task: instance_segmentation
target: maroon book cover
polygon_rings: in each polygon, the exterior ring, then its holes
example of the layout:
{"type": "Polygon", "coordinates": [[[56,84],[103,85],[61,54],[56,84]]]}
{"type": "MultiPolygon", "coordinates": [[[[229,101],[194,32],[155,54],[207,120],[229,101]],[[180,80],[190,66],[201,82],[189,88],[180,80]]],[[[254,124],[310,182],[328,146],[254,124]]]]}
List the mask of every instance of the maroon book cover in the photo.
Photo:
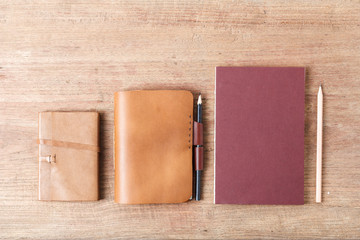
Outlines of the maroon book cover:
{"type": "Polygon", "coordinates": [[[305,94],[305,68],[299,67],[216,67],[216,97],[215,138],[215,204],[304,204],[304,116],[305,94]]]}

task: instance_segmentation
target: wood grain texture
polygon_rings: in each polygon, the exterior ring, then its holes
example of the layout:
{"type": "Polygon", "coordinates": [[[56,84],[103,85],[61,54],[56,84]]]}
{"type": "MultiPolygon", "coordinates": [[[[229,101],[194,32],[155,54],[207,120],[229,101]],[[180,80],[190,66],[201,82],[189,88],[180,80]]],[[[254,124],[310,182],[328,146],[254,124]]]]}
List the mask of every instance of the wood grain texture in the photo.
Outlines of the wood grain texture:
{"type": "Polygon", "coordinates": [[[299,239],[330,238],[360,238],[360,87],[360,1],[311,1],[304,0],[286,1],[277,0],[219,1],[91,1],[15,1],[5,0],[0,3],[0,238],[60,239],[121,238],[291,238],[299,239]],[[305,163],[305,206],[263,206],[213,205],[214,69],[216,65],[235,66],[303,66],[307,67],[306,88],[305,163]],[[180,204],[124,206],[114,203],[114,174],[112,156],[113,108],[113,95],[115,91],[129,89],[186,89],[196,93],[202,91],[205,132],[205,158],[203,180],[203,201],[180,204]],[[95,110],[101,112],[101,156],[100,182],[102,200],[90,203],[37,202],[38,187],[37,138],[37,112],[46,110],[95,110]],[[316,93],[321,82],[324,90],[323,197],[321,204],[315,204],[316,129],[316,93]]]}

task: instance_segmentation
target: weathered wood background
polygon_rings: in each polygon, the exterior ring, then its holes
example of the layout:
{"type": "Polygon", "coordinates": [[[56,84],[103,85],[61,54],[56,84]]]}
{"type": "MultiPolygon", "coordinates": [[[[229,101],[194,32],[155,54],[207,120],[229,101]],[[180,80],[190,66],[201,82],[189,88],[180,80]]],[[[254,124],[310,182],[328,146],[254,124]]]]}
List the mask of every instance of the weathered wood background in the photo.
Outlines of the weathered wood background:
{"type": "Polygon", "coordinates": [[[360,19],[360,1],[312,1],[308,0],[280,1],[251,0],[245,1],[95,1],[15,1],[5,0],[0,3],[0,238],[34,238],[38,239],[93,238],[309,238],[360,238],[360,19]],[[214,69],[217,65],[240,66],[303,66],[307,67],[306,90],[305,162],[305,206],[263,206],[213,205],[213,179],[214,69]],[[114,178],[112,158],[113,92],[127,89],[188,89],[195,93],[202,92],[204,99],[206,154],[203,201],[199,202],[192,201],[184,204],[127,206],[114,204],[114,178]],[[88,203],[37,202],[38,173],[37,150],[37,112],[46,110],[95,110],[101,112],[101,201],[88,203]],[[323,204],[315,204],[316,94],[321,82],[324,89],[324,131],[323,204]]]}

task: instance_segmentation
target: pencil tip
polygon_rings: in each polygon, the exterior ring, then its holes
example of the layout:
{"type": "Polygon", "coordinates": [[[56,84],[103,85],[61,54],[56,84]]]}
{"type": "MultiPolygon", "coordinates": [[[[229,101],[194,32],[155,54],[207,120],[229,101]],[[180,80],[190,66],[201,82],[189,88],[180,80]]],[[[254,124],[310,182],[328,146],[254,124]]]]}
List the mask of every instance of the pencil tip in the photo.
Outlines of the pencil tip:
{"type": "Polygon", "coordinates": [[[202,104],[201,92],[199,95],[197,104],[200,105],[198,104],[202,104]]]}
{"type": "Polygon", "coordinates": [[[318,92],[318,94],[322,94],[323,90],[322,89],[322,85],[320,84],[318,92]]]}

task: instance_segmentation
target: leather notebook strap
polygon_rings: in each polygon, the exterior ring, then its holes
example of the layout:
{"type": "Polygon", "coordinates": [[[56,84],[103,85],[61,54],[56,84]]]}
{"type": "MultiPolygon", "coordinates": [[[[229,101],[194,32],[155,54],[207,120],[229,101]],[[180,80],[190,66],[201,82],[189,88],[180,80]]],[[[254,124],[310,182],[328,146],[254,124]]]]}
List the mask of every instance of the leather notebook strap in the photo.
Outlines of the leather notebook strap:
{"type": "Polygon", "coordinates": [[[39,144],[54,146],[59,147],[69,148],[73,148],[83,150],[87,150],[91,151],[100,152],[100,148],[97,146],[93,145],[85,144],[70,142],[54,140],[46,139],[38,139],[37,142],[39,144]]]}
{"type": "Polygon", "coordinates": [[[196,121],[194,121],[194,134],[193,145],[198,145],[202,146],[203,144],[203,124],[196,121]]]}

